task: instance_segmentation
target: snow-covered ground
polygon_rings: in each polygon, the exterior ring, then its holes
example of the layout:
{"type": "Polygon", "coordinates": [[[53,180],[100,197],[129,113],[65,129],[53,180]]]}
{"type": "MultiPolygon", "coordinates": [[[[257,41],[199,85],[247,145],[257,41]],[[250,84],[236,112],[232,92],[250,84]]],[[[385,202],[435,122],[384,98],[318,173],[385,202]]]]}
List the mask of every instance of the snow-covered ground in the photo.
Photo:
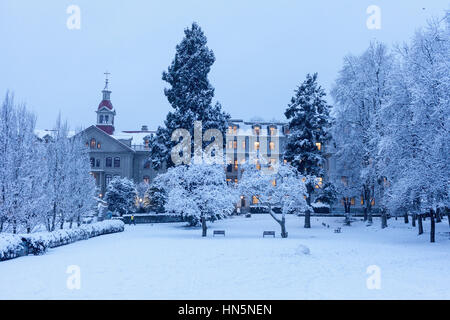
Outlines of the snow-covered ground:
{"type": "Polygon", "coordinates": [[[249,299],[450,299],[450,253],[449,226],[446,220],[437,225],[437,243],[429,244],[429,221],[424,222],[425,234],[418,236],[416,231],[401,220],[389,219],[389,228],[382,231],[376,218],[372,227],[366,227],[362,221],[355,222],[350,228],[342,225],[343,218],[312,218],[312,229],[302,229],[303,218],[288,216],[287,227],[290,237],[282,240],[279,236],[279,227],[269,215],[253,215],[252,218],[239,217],[216,222],[210,225],[207,238],[202,238],[200,229],[185,228],[182,223],[127,226],[125,232],[107,235],[49,250],[45,255],[24,257],[0,263],[0,299],[249,299]],[[69,290],[66,283],[69,276],[66,272],[69,265],[79,265],[81,273],[81,289],[69,290]],[[370,265],[379,266],[381,273],[381,288],[369,290],[365,282],[370,275],[366,271],[370,265]],[[262,238],[263,230],[276,230],[277,238],[262,238]],[[226,229],[226,237],[212,237],[213,229],[226,229]],[[342,226],[343,233],[334,233],[334,227],[342,226]],[[322,226],[322,222],[329,224],[330,228],[322,226]]]}

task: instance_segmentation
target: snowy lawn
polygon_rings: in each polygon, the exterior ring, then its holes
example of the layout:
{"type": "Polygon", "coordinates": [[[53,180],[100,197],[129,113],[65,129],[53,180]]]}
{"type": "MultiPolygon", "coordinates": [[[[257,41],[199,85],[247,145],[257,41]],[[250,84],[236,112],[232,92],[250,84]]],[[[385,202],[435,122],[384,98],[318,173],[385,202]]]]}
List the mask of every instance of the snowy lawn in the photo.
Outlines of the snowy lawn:
{"type": "Polygon", "coordinates": [[[425,234],[418,236],[416,230],[401,220],[389,219],[389,228],[381,231],[379,219],[375,219],[373,226],[367,228],[361,220],[348,227],[342,225],[343,218],[312,218],[312,229],[303,229],[303,218],[288,215],[287,226],[289,238],[281,240],[278,224],[268,215],[253,215],[252,218],[237,217],[216,222],[210,225],[207,238],[201,238],[201,229],[186,228],[182,223],[127,226],[125,231],[71,244],[50,250],[44,256],[28,256],[0,263],[0,299],[251,299],[450,299],[450,251],[449,228],[447,219],[437,225],[437,243],[429,244],[429,220],[424,223],[425,234]],[[378,265],[381,271],[381,290],[369,290],[365,284],[369,275],[366,271],[369,265],[378,265]],[[69,265],[78,265],[81,271],[81,289],[69,290],[65,284],[69,276],[66,272],[69,265]],[[275,230],[277,238],[261,238],[264,230],[275,230]],[[213,229],[226,230],[226,237],[212,237],[213,229]],[[342,233],[334,233],[334,227],[342,226],[342,233]],[[322,227],[322,222],[329,224],[330,228],[322,227]]]}

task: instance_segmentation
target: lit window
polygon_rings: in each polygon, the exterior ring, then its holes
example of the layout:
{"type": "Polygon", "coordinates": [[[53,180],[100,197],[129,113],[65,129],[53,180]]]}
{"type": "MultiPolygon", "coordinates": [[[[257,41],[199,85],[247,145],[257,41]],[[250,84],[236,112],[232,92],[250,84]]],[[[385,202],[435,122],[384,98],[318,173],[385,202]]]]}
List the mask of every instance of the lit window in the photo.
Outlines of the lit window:
{"type": "Polygon", "coordinates": [[[364,199],[362,195],[360,198],[360,204],[363,205],[364,205],[364,199]]]}
{"type": "Polygon", "coordinates": [[[101,142],[97,143],[97,149],[101,149],[101,143],[99,143],[101,142]]]}
{"type": "Polygon", "coordinates": [[[255,151],[259,150],[260,144],[260,142],[256,141],[254,144],[254,149],[255,151]]]}
{"type": "Polygon", "coordinates": [[[317,188],[317,189],[321,187],[323,182],[323,178],[321,177],[318,178],[317,186],[316,184],[315,188],[317,188]]]}
{"type": "Polygon", "coordinates": [[[256,169],[259,170],[261,169],[261,166],[259,162],[256,164],[256,169]]]}
{"type": "Polygon", "coordinates": [[[242,141],[242,146],[245,151],[246,146],[246,142],[244,141],[242,141]]]}
{"type": "Polygon", "coordinates": [[[96,140],[93,138],[92,137],[90,144],[91,148],[95,148],[96,146],[96,140]]]}
{"type": "Polygon", "coordinates": [[[275,135],[276,133],[276,128],[274,127],[270,127],[269,131],[270,129],[270,135],[275,135]]]}
{"type": "Polygon", "coordinates": [[[236,171],[238,168],[238,161],[236,160],[234,160],[234,167],[236,171]]]}
{"type": "Polygon", "coordinates": [[[269,144],[270,151],[271,150],[275,150],[275,144],[272,140],[269,144]]]}
{"type": "Polygon", "coordinates": [[[318,150],[321,151],[321,142],[320,144],[319,142],[315,144],[318,150]]]}
{"type": "Polygon", "coordinates": [[[228,133],[231,134],[232,132],[232,126],[229,126],[228,129],[228,133]]]}
{"type": "Polygon", "coordinates": [[[276,186],[276,180],[274,180],[276,179],[272,180],[272,185],[275,186],[276,186]]]}
{"type": "Polygon", "coordinates": [[[351,199],[351,205],[355,205],[355,199],[353,196],[351,199]]]}
{"type": "Polygon", "coordinates": [[[254,204],[258,204],[259,202],[259,200],[257,196],[253,196],[252,199],[252,203],[254,204]]]}
{"type": "Polygon", "coordinates": [[[232,149],[233,147],[233,141],[229,141],[228,144],[228,149],[232,149]]]}
{"type": "Polygon", "coordinates": [[[233,141],[233,148],[236,149],[237,149],[237,141],[233,141]]]}
{"type": "Polygon", "coordinates": [[[233,129],[233,133],[236,134],[237,132],[237,126],[234,126],[233,129]]]}
{"type": "Polygon", "coordinates": [[[254,129],[254,133],[255,135],[259,135],[260,133],[260,127],[259,126],[255,126],[254,129]]]}
{"type": "Polygon", "coordinates": [[[376,199],[372,198],[371,205],[374,206],[375,204],[375,200],[376,199]]]}

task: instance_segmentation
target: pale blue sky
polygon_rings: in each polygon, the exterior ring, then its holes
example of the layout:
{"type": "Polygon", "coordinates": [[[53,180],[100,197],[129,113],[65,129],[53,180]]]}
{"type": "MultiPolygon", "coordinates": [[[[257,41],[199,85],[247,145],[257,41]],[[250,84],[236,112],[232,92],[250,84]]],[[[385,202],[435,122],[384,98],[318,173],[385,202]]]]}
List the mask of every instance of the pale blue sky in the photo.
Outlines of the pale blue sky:
{"type": "Polygon", "coordinates": [[[183,29],[196,20],[202,27],[216,56],[210,79],[216,90],[216,97],[233,117],[248,119],[254,116],[281,119],[295,87],[305,78],[306,73],[318,72],[320,81],[327,90],[331,87],[346,53],[361,53],[374,38],[390,44],[409,39],[417,28],[424,25],[430,16],[442,16],[449,7],[449,0],[340,0],[312,0],[308,1],[292,0],[180,0],[150,1],[58,0],[50,1],[0,0],[0,95],[4,95],[7,89],[13,90],[18,100],[25,102],[38,115],[38,127],[43,129],[52,127],[59,110],[72,127],[89,126],[95,122],[95,111],[101,99],[105,69],[111,72],[112,101],[117,111],[116,130],[132,130],[146,124],[153,128],[162,123],[170,107],[163,93],[166,84],[161,80],[161,74],[173,60],[176,44],[183,38],[183,29]],[[70,30],[66,28],[67,8],[72,3],[81,8],[81,30],[70,30]],[[366,8],[373,4],[381,6],[381,30],[368,30],[366,8]]]}

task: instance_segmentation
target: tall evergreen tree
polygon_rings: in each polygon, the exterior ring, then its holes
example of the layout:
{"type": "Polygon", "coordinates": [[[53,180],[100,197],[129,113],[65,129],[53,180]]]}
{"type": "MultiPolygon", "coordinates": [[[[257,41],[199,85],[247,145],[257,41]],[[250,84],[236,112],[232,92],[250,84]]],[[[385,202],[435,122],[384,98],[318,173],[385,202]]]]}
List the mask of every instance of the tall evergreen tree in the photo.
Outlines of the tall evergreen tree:
{"type": "Polygon", "coordinates": [[[202,121],[203,130],[214,128],[220,130],[224,135],[229,115],[223,112],[220,103],[212,104],[214,89],[208,79],[208,74],[215,60],[214,52],[207,47],[207,39],[203,32],[198,24],[193,23],[191,28],[185,29],[185,38],[177,45],[175,57],[167,71],[163,72],[162,79],[171,86],[163,91],[174,110],[168,113],[165,122],[165,127],[159,127],[155,136],[151,141],[151,161],[154,168],[159,169],[164,162],[170,168],[173,164],[170,158],[171,149],[178,142],[171,142],[171,135],[175,129],[186,129],[193,135],[194,121],[202,121]]]}
{"type": "MultiPolygon", "coordinates": [[[[319,179],[323,177],[325,157],[323,151],[323,146],[331,137],[329,130],[331,126],[331,120],[329,112],[330,107],[325,100],[326,93],[317,81],[317,73],[312,75],[308,74],[305,81],[298,87],[285,113],[286,118],[289,120],[289,127],[290,133],[285,147],[284,158],[303,175],[306,177],[306,186],[308,195],[306,204],[311,205],[311,198],[319,179]]],[[[305,228],[310,228],[310,212],[308,209],[305,214],[305,228]]]]}

